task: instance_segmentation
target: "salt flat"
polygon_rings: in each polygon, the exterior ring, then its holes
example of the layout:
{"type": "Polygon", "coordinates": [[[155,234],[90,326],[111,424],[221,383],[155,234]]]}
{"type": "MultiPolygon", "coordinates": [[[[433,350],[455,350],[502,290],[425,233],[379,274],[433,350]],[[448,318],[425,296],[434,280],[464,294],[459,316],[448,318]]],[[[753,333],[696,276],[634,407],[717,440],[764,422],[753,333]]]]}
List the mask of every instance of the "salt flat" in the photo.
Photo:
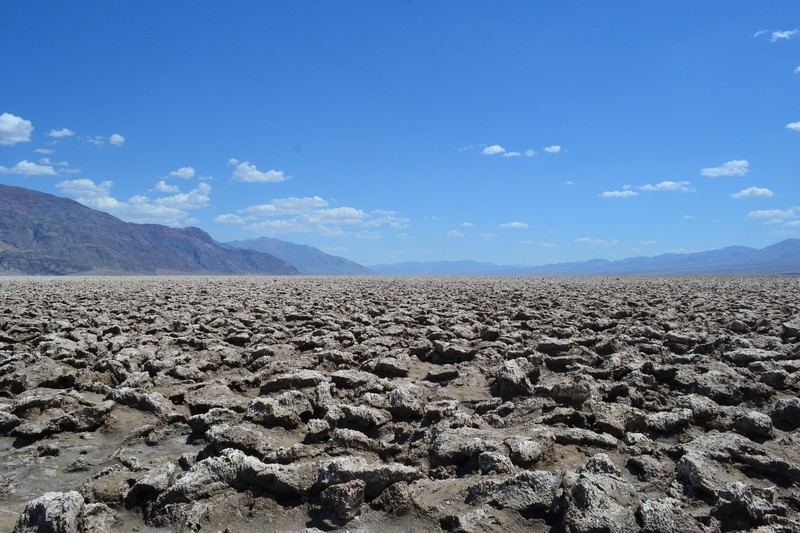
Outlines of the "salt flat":
{"type": "Polygon", "coordinates": [[[58,278],[0,278],[0,530],[36,531],[35,523],[57,523],[67,531],[297,531],[308,528],[360,531],[667,531],[742,530],[768,526],[775,532],[800,529],[800,278],[378,278],[250,277],[58,278]]]}

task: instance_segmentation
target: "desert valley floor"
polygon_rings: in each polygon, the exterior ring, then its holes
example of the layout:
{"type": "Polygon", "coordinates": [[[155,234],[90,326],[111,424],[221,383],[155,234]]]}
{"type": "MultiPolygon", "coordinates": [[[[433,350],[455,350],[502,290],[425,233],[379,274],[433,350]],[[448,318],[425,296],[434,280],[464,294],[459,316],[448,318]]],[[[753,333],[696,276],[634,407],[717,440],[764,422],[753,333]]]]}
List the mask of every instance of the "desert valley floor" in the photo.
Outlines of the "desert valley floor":
{"type": "Polygon", "coordinates": [[[799,531],[800,515],[800,278],[503,278],[123,277],[119,278],[0,278],[0,531],[316,531],[569,531],[799,531]]]}

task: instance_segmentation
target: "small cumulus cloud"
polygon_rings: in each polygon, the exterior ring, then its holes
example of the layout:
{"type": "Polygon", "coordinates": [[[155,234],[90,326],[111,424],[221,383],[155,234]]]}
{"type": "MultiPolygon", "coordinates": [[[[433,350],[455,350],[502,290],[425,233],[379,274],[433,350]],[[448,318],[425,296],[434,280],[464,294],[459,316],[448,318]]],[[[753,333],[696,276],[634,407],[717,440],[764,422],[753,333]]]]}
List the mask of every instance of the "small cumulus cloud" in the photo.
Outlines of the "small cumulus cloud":
{"type": "Polygon", "coordinates": [[[800,131],[800,121],[796,122],[789,123],[784,127],[793,131],[800,131]]]}
{"type": "Polygon", "coordinates": [[[596,247],[602,247],[613,246],[619,243],[618,239],[609,240],[599,239],[587,237],[575,238],[575,242],[589,246],[596,247]]]}
{"type": "Polygon", "coordinates": [[[495,238],[497,236],[493,233],[487,232],[485,232],[480,234],[481,238],[488,241],[493,241],[495,238]]]}
{"type": "Polygon", "coordinates": [[[495,155],[505,153],[506,151],[502,146],[498,145],[493,145],[485,147],[482,151],[482,155],[495,155]]]}
{"type": "Polygon", "coordinates": [[[460,227],[469,228],[475,227],[475,224],[470,222],[463,222],[460,227]]]}
{"type": "Polygon", "coordinates": [[[798,208],[791,208],[782,210],[778,209],[758,210],[751,211],[747,214],[747,218],[750,219],[761,220],[767,223],[780,223],[790,219],[797,218],[800,214],[798,208]]]}
{"type": "Polygon", "coordinates": [[[552,145],[543,148],[543,151],[547,153],[555,154],[560,153],[561,150],[562,152],[562,147],[558,145],[552,145]]]}
{"type": "Polygon", "coordinates": [[[736,199],[740,199],[752,197],[757,197],[768,198],[774,196],[774,193],[770,189],[766,188],[753,187],[749,187],[731,195],[732,198],[736,199]]]}
{"type": "Polygon", "coordinates": [[[179,193],[179,188],[175,185],[171,185],[167,184],[164,180],[160,180],[154,187],[151,191],[166,193],[179,193]]]}
{"type": "Polygon", "coordinates": [[[529,224],[523,222],[515,221],[513,222],[503,223],[499,225],[500,228],[507,229],[525,229],[529,228],[529,224]]]}
{"type": "Polygon", "coordinates": [[[259,171],[255,165],[247,161],[241,162],[234,158],[230,158],[229,164],[235,166],[232,176],[234,180],[251,183],[280,182],[284,181],[290,177],[284,175],[283,171],[273,170],[263,171],[259,171]]]}
{"type": "Polygon", "coordinates": [[[630,186],[625,186],[622,190],[608,191],[603,192],[598,195],[602,198],[625,198],[632,197],[638,195],[638,192],[632,190],[630,186]]]}
{"type": "Polygon", "coordinates": [[[467,146],[460,147],[458,150],[458,152],[462,152],[469,151],[473,149],[473,146],[471,145],[465,145],[467,146]]]}
{"type": "Polygon", "coordinates": [[[73,136],[75,132],[67,128],[63,128],[58,130],[54,129],[50,130],[47,135],[54,138],[63,138],[73,136]]]}
{"type": "Polygon", "coordinates": [[[451,230],[446,233],[448,238],[462,238],[466,236],[463,232],[456,230],[451,230]]]}
{"type": "Polygon", "coordinates": [[[663,181],[654,185],[648,184],[639,187],[640,190],[647,191],[667,191],[690,192],[694,192],[695,190],[688,181],[681,181],[677,182],[673,181],[663,181]]]}
{"type": "Polygon", "coordinates": [[[536,151],[532,149],[528,149],[524,151],[523,154],[526,157],[533,157],[536,155],[537,155],[536,151]]]}
{"type": "Polygon", "coordinates": [[[57,173],[51,165],[40,165],[26,160],[22,160],[12,167],[0,166],[0,174],[12,174],[29,176],[46,175],[54,175],[57,173]]]}
{"type": "Polygon", "coordinates": [[[42,148],[37,148],[39,149],[35,149],[34,152],[40,154],[51,154],[55,153],[55,150],[42,148]]]}
{"type": "Polygon", "coordinates": [[[503,157],[509,158],[514,157],[519,157],[522,155],[521,152],[514,151],[510,151],[503,154],[503,157]]]}
{"type": "MultiPolygon", "coordinates": [[[[319,196],[297,198],[293,197],[273,199],[270,203],[250,206],[239,211],[239,213],[249,215],[247,219],[251,222],[245,228],[260,234],[297,233],[313,232],[328,236],[342,236],[347,234],[342,227],[355,227],[366,228],[389,227],[395,229],[407,228],[412,220],[397,215],[394,211],[376,210],[368,213],[363,210],[348,206],[330,207],[327,200],[319,196]]],[[[360,238],[370,238],[369,235],[383,235],[378,232],[364,230],[361,235],[352,234],[360,238]]]]}
{"type": "Polygon", "coordinates": [[[231,214],[223,214],[214,218],[213,221],[217,223],[226,224],[244,224],[245,220],[241,217],[237,215],[231,214]]]}
{"type": "Polygon", "coordinates": [[[796,29],[789,30],[760,30],[753,35],[755,38],[764,37],[768,38],[770,42],[775,42],[797,38],[800,34],[800,30],[796,29]]]}
{"type": "Polygon", "coordinates": [[[33,127],[31,122],[13,114],[4,112],[3,114],[0,114],[0,145],[10,146],[22,142],[30,142],[33,127]]]}
{"type": "Polygon", "coordinates": [[[576,184],[576,182],[570,180],[563,183],[567,186],[575,186],[576,184]]]}
{"type": "Polygon", "coordinates": [[[125,142],[125,137],[117,133],[113,133],[109,138],[109,143],[115,146],[122,146],[125,142]]]}
{"type": "Polygon", "coordinates": [[[185,167],[181,167],[169,173],[169,178],[189,179],[195,176],[195,169],[189,165],[185,167]]]}
{"type": "Polygon", "coordinates": [[[721,166],[705,168],[701,169],[701,175],[709,177],[730,176],[743,176],[747,174],[749,169],[748,168],[749,164],[747,160],[732,160],[722,164],[721,166]]]}
{"type": "Polygon", "coordinates": [[[198,209],[207,206],[210,201],[211,186],[206,183],[200,183],[196,188],[186,193],[179,193],[172,196],[159,198],[155,200],[155,204],[169,206],[184,210],[193,209],[198,209]]]}
{"type": "Polygon", "coordinates": [[[377,240],[383,237],[382,233],[374,231],[362,231],[354,234],[356,238],[364,240],[377,240]]]}

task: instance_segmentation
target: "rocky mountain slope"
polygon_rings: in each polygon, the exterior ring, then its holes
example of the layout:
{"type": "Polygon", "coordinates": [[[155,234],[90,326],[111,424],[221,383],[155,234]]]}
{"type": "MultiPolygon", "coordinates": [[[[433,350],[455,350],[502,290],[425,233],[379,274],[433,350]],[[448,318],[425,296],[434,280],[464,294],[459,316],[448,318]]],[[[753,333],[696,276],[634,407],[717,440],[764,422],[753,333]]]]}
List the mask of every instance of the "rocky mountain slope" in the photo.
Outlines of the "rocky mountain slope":
{"type": "Polygon", "coordinates": [[[89,208],[71,200],[19,187],[0,185],[0,272],[55,275],[86,273],[196,274],[203,273],[236,274],[295,274],[296,269],[272,255],[247,250],[230,249],[219,244],[199,228],[173,228],[161,225],[128,223],[107,214],[89,208]]]}
{"type": "Polygon", "coordinates": [[[228,242],[226,244],[235,248],[248,249],[270,254],[294,266],[300,273],[318,275],[367,275],[374,274],[371,270],[359,264],[344,258],[327,254],[312,246],[297,244],[269,237],[228,242]]]}
{"type": "Polygon", "coordinates": [[[738,246],[727,247],[722,249],[682,254],[664,254],[652,257],[636,257],[612,261],[597,259],[588,261],[531,266],[499,265],[485,262],[463,261],[409,262],[370,266],[374,272],[386,275],[628,275],[767,275],[800,274],[800,239],[787,239],[761,249],[738,246]]]}

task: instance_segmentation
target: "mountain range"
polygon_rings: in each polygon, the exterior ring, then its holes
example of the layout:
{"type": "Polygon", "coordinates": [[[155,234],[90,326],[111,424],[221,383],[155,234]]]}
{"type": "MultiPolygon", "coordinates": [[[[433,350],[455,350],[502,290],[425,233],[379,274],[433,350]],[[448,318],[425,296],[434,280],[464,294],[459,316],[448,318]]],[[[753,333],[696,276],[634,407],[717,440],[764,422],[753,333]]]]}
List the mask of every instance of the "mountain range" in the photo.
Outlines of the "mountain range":
{"type": "Polygon", "coordinates": [[[377,265],[368,268],[344,258],[327,254],[313,247],[266,237],[222,243],[216,241],[198,227],[174,228],[162,225],[129,223],[71,200],[20,187],[0,185],[0,273],[40,275],[91,274],[232,274],[393,275],[758,275],[800,274],[800,239],[788,239],[761,249],[738,246],[694,253],[664,254],[652,257],[636,257],[612,261],[602,259],[536,266],[502,265],[486,262],[462,261],[411,262],[377,265]]]}
{"type": "Polygon", "coordinates": [[[612,261],[601,259],[587,261],[531,266],[499,265],[485,262],[463,261],[409,262],[370,266],[371,270],[380,275],[767,275],[800,274],[800,239],[787,239],[761,249],[737,246],[701,252],[677,254],[664,254],[652,257],[635,257],[612,261]]]}
{"type": "Polygon", "coordinates": [[[368,275],[375,274],[371,270],[359,264],[344,258],[327,254],[318,249],[311,246],[293,243],[269,237],[261,237],[261,238],[229,242],[225,243],[233,248],[248,249],[273,255],[295,267],[300,273],[315,275],[368,275]]]}
{"type": "Polygon", "coordinates": [[[225,247],[198,228],[173,228],[161,225],[129,223],[71,200],[19,187],[0,185],[0,272],[42,275],[90,274],[298,274],[297,269],[276,257],[255,251],[225,247]]]}

